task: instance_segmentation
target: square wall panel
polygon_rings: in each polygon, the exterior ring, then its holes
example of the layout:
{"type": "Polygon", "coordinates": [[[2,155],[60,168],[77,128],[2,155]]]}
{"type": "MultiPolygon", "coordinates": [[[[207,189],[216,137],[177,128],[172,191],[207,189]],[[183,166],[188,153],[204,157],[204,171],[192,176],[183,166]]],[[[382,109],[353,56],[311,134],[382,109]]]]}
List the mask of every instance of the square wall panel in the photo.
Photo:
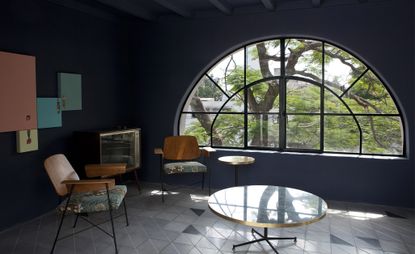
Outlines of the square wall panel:
{"type": "Polygon", "coordinates": [[[82,78],[81,74],[67,73],[57,73],[58,83],[58,97],[60,97],[62,101],[62,111],[78,110],[82,110],[82,78]]]}
{"type": "Polygon", "coordinates": [[[61,99],[59,98],[37,98],[37,109],[38,125],[38,129],[46,128],[61,127],[62,125],[61,99]]]}
{"type": "Polygon", "coordinates": [[[0,52],[0,132],[5,132],[32,129],[37,128],[36,101],[36,80],[35,57],[24,55],[5,52],[0,52]]]}
{"type": "Polygon", "coordinates": [[[18,131],[16,132],[17,150],[18,153],[22,153],[32,151],[38,150],[38,133],[37,129],[32,129],[30,130],[26,130],[18,131]]]}

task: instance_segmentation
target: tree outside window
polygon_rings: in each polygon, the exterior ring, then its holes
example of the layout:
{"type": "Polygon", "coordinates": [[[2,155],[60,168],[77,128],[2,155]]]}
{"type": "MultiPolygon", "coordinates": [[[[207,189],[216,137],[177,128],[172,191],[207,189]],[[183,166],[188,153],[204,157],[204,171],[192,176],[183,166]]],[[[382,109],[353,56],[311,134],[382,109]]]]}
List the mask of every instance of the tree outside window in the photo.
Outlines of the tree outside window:
{"type": "Polygon", "coordinates": [[[404,142],[402,118],[393,99],[385,86],[375,73],[361,61],[343,49],[322,41],[299,38],[280,38],[247,45],[226,56],[206,72],[199,80],[189,95],[182,111],[179,123],[179,131],[181,135],[195,135],[202,146],[233,148],[268,149],[282,151],[321,152],[404,156],[404,142]]]}

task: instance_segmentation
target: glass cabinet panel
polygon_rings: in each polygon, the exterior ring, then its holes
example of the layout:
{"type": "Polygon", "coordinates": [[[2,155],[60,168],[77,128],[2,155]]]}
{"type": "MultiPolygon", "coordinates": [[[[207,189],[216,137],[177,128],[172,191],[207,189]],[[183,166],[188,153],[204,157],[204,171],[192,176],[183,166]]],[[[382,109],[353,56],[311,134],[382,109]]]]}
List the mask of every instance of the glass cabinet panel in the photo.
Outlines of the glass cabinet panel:
{"type": "Polygon", "coordinates": [[[134,130],[117,131],[113,132],[101,133],[100,137],[101,163],[127,163],[127,169],[137,168],[140,166],[139,149],[140,138],[139,133],[139,129],[132,129],[134,130]]]}

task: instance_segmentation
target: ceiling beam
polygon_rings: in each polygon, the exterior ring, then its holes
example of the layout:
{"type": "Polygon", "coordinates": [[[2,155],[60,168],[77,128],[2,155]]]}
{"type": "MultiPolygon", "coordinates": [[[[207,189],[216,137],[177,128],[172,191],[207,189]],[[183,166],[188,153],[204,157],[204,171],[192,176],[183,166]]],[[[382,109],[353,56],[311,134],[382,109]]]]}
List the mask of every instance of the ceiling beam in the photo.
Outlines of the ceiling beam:
{"type": "Polygon", "coordinates": [[[191,11],[190,11],[185,8],[181,7],[174,3],[174,1],[168,0],[153,0],[153,1],[166,8],[174,12],[179,15],[183,16],[184,17],[191,17],[192,15],[191,11]]]}
{"type": "Polygon", "coordinates": [[[274,11],[276,8],[276,1],[274,0],[261,0],[262,3],[266,9],[270,11],[274,11]]]}
{"type": "Polygon", "coordinates": [[[47,0],[50,2],[60,6],[82,12],[87,14],[106,19],[116,21],[114,20],[118,20],[117,16],[114,15],[108,12],[103,11],[99,9],[91,7],[91,6],[81,3],[73,1],[61,0],[47,0]]]}
{"type": "Polygon", "coordinates": [[[140,18],[146,20],[152,21],[156,20],[156,16],[152,13],[146,10],[135,3],[127,0],[119,0],[115,1],[111,0],[96,0],[99,2],[108,6],[112,7],[121,11],[132,15],[138,18],[140,18]]]}
{"type": "Polygon", "coordinates": [[[311,0],[312,6],[315,7],[320,7],[322,3],[322,0],[311,0]]]}
{"type": "Polygon", "coordinates": [[[233,9],[231,5],[224,0],[209,0],[212,5],[213,5],[222,12],[228,15],[231,15],[233,11],[233,9]]]}

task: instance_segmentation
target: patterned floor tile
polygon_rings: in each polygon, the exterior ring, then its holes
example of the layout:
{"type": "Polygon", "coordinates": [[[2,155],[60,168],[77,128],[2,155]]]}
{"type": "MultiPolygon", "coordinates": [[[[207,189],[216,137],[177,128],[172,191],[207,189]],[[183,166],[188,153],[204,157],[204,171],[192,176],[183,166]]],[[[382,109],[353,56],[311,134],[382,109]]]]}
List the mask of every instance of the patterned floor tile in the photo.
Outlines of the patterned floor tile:
{"type": "MultiPolygon", "coordinates": [[[[233,245],[245,242],[254,238],[249,227],[225,220],[212,213],[208,207],[206,191],[188,187],[172,189],[171,195],[166,196],[166,200],[163,204],[157,192],[158,185],[143,184],[142,194],[138,193],[135,186],[130,186],[127,198],[130,225],[126,227],[123,215],[114,221],[119,253],[137,254],[168,253],[174,254],[237,253],[274,253],[270,246],[264,242],[237,247],[233,253],[232,249],[233,245]]],[[[415,213],[413,209],[391,207],[358,203],[329,201],[330,210],[325,218],[318,222],[305,226],[286,228],[269,229],[269,236],[297,236],[297,242],[287,241],[271,241],[282,254],[415,254],[415,213]]],[[[35,219],[0,232],[0,253],[15,254],[25,253],[41,254],[50,252],[59,221],[59,217],[54,210],[35,219]]],[[[114,240],[98,229],[93,228],[73,237],[58,242],[54,254],[77,254],[114,253],[114,240]]],[[[73,216],[67,216],[61,235],[72,233],[73,216]]],[[[108,219],[108,212],[88,216],[88,219],[100,221],[108,219]]],[[[80,219],[75,230],[79,230],[89,225],[80,219]]],[[[104,230],[111,230],[110,222],[100,225],[104,230]]],[[[263,228],[256,228],[259,232],[263,233],[263,228]]],[[[116,215],[121,214],[122,211],[116,211],[116,215]]]]}
{"type": "Polygon", "coordinates": [[[330,241],[332,244],[343,245],[349,246],[353,246],[352,244],[332,234],[330,236],[330,241]]]}
{"type": "Polygon", "coordinates": [[[196,215],[201,216],[205,211],[205,209],[201,209],[191,208],[191,209],[196,215]]]}
{"type": "Polygon", "coordinates": [[[187,228],[182,231],[182,233],[186,233],[196,235],[201,235],[201,234],[194,226],[190,225],[187,228]]]}

